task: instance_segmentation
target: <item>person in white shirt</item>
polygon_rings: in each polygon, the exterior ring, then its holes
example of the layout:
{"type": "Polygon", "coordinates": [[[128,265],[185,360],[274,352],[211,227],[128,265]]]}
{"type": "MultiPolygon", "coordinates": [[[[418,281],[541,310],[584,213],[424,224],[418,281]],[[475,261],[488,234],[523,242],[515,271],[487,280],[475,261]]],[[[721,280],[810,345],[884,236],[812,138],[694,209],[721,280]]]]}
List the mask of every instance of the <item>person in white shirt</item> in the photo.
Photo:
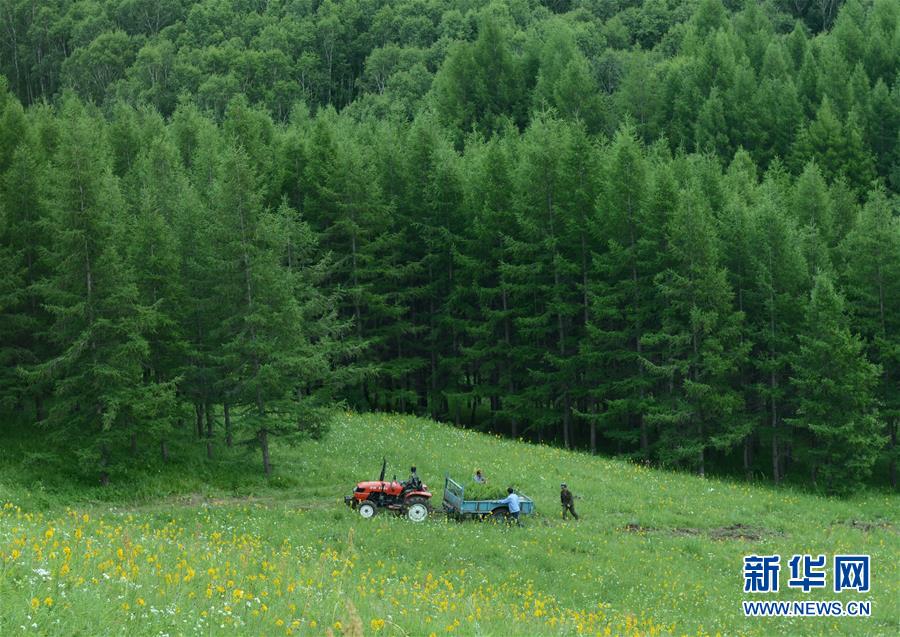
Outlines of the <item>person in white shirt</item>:
{"type": "Polygon", "coordinates": [[[508,506],[509,514],[516,522],[517,527],[522,525],[519,519],[520,513],[520,497],[515,493],[513,487],[507,488],[508,496],[499,502],[501,504],[505,504],[508,506]]]}
{"type": "Polygon", "coordinates": [[[481,469],[476,469],[474,477],[474,482],[478,484],[484,484],[486,483],[486,479],[482,473],[481,469]]]}

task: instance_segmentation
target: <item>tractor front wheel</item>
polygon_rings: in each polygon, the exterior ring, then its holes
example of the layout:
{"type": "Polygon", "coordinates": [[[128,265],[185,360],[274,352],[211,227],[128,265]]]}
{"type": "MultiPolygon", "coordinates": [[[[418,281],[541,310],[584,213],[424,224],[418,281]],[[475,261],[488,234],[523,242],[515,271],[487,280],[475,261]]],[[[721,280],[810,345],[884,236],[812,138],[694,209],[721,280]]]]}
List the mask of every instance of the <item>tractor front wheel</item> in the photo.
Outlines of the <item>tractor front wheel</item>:
{"type": "Polygon", "coordinates": [[[419,497],[410,497],[406,503],[406,514],[409,520],[415,522],[423,522],[427,517],[429,512],[426,498],[419,497]]]}
{"type": "Polygon", "coordinates": [[[377,508],[373,503],[368,501],[364,501],[358,505],[358,511],[361,517],[368,519],[374,517],[377,512],[377,508]]]}

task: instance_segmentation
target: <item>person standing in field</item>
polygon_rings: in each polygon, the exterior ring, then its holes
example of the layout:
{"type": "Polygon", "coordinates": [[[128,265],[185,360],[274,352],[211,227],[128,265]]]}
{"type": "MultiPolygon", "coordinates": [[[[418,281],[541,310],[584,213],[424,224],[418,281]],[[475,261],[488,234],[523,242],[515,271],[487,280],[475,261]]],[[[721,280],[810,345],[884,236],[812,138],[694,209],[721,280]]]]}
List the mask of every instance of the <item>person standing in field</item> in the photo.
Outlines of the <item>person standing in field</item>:
{"type": "Polygon", "coordinates": [[[520,498],[514,491],[513,487],[509,487],[507,490],[508,496],[502,500],[499,501],[499,504],[506,504],[509,511],[509,516],[515,520],[517,526],[521,526],[520,518],[520,498]]]}
{"type": "Polygon", "coordinates": [[[568,488],[566,483],[561,483],[561,491],[560,495],[562,508],[562,516],[565,521],[569,512],[571,513],[575,520],[578,520],[579,518],[574,508],[574,496],[568,488]]]}
{"type": "Polygon", "coordinates": [[[484,484],[486,483],[486,479],[482,473],[481,469],[476,469],[474,477],[474,482],[478,484],[484,484]]]}

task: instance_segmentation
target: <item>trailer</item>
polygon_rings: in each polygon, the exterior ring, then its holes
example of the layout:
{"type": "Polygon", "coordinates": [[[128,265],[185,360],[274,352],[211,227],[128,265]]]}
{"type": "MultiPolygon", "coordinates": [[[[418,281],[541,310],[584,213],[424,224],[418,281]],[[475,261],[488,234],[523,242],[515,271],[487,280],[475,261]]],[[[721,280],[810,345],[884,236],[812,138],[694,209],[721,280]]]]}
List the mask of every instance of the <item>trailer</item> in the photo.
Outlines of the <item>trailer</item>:
{"type": "MultiPolygon", "coordinates": [[[[507,505],[500,499],[490,500],[465,500],[465,487],[446,475],[443,499],[443,507],[448,517],[460,520],[467,518],[475,518],[484,519],[489,517],[495,520],[505,519],[509,513],[507,505]]],[[[518,494],[520,498],[520,507],[521,515],[528,515],[534,512],[534,503],[532,499],[522,494],[518,494]]]]}

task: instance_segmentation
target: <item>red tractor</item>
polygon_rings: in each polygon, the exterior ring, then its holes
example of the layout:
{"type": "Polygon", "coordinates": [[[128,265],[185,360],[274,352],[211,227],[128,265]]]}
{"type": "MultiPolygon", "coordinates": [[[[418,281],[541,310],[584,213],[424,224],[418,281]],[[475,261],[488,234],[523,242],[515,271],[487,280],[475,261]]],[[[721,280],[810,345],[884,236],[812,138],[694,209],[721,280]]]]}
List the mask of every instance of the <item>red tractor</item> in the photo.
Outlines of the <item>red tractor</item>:
{"type": "Polygon", "coordinates": [[[386,465],[386,459],[382,466],[381,473],[378,481],[371,481],[359,482],[354,490],[353,494],[344,498],[346,504],[358,511],[363,518],[371,518],[382,510],[392,511],[399,515],[404,515],[413,522],[420,522],[426,519],[430,511],[430,499],[432,495],[418,478],[403,482],[397,481],[396,476],[389,483],[384,480],[386,465]]]}

